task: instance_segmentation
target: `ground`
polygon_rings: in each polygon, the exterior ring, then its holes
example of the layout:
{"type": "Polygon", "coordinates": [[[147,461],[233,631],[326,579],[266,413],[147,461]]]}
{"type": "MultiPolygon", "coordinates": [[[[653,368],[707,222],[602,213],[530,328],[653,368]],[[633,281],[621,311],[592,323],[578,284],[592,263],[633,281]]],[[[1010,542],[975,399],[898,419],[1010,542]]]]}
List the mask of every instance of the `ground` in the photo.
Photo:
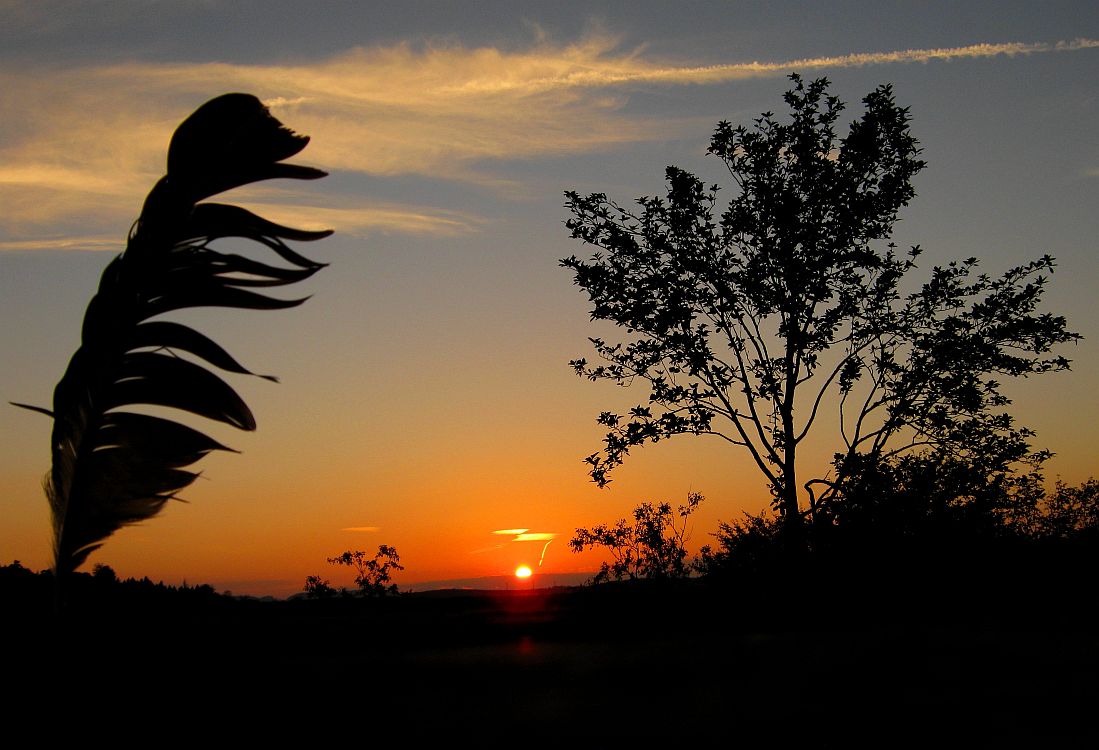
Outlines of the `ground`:
{"type": "Polygon", "coordinates": [[[64,713],[116,718],[122,729],[170,710],[235,716],[253,731],[284,725],[334,731],[350,722],[412,736],[451,733],[480,737],[568,738],[585,748],[592,741],[642,737],[693,740],[807,736],[828,747],[865,735],[889,745],[906,744],[915,737],[1040,738],[1071,746],[1087,742],[1099,688],[1099,630],[1089,600],[1065,600],[1061,591],[1031,591],[1025,607],[995,591],[945,597],[932,606],[926,596],[842,596],[783,605],[775,598],[691,580],[665,585],[628,585],[504,592],[432,592],[385,600],[242,602],[214,598],[202,605],[136,607],[116,602],[107,609],[82,602],[61,616],[25,611],[8,614],[8,683],[30,706],[63,685],[64,713]]]}

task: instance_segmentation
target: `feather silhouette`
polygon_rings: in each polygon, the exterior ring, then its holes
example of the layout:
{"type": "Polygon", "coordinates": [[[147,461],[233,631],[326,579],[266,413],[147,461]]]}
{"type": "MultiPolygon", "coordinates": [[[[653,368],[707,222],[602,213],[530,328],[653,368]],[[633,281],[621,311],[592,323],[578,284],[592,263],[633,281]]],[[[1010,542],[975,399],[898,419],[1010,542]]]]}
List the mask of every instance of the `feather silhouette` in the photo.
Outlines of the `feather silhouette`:
{"type": "Polygon", "coordinates": [[[236,93],[220,96],[201,106],[176,129],[169,146],[166,175],[154,185],[130,234],[126,250],[108,265],[84,317],[81,343],[54,392],[53,410],[17,404],[53,416],[52,468],[45,481],[54,530],[54,571],[59,583],[120,527],[150,518],[199,476],[186,468],[213,450],[232,450],[199,431],[169,419],[125,410],[136,403],[172,407],[249,431],[257,427],[251,411],[238,394],[215,373],[192,359],[228,372],[252,374],[210,338],[183,324],[152,318],[173,310],[210,306],[255,309],[290,308],[305,301],[274,299],[255,290],[289,284],[310,277],[323,266],[292,251],[283,240],[312,241],[331,235],[331,231],[302,231],[272,223],[241,207],[200,201],[229,189],[271,178],[317,179],[327,173],[312,168],[281,162],[303,150],[309,139],[284,127],[255,96],[236,93]],[[229,237],[258,241],[286,263],[278,266],[213,249],[211,242],[229,237]]]}

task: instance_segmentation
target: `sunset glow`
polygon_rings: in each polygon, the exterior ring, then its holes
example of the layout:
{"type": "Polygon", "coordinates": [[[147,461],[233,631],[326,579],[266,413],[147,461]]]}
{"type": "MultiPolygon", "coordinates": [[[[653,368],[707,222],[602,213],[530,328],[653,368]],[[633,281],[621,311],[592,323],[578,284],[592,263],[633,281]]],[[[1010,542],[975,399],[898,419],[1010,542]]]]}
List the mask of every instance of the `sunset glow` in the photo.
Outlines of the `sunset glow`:
{"type": "MultiPolygon", "coordinates": [[[[892,82],[927,160],[894,238],[899,248],[924,247],[914,279],[923,282],[932,266],[974,255],[991,276],[1046,251],[1058,259],[1045,304],[1085,338],[1065,352],[1073,371],[1009,384],[1010,414],[1037,433],[1033,447],[1054,452],[1045,474],[1073,485],[1091,476],[1099,433],[1099,315],[1092,302],[1099,271],[1099,146],[1094,125],[1099,119],[1099,9],[1038,8],[1007,14],[963,0],[927,14],[918,4],[692,4],[689,14],[667,4],[640,2],[621,13],[575,5],[485,2],[476,4],[325,4],[307,14],[296,3],[158,3],[147,18],[119,0],[87,4],[45,1],[0,5],[0,347],[10,365],[0,372],[0,399],[50,408],[53,391],[79,341],[85,308],[163,169],[172,129],[204,100],[229,90],[253,92],[288,127],[312,139],[295,161],[329,170],[330,177],[303,186],[284,179],[226,194],[224,200],[293,226],[336,230],[309,253],[329,266],[301,284],[301,308],[235,314],[200,308],[172,315],[218,342],[247,368],[279,377],[279,384],[231,373],[224,377],[254,412],[258,430],[242,435],[195,417],[192,424],[239,453],[211,453],[196,468],[202,475],[157,517],[114,534],[84,565],[109,564],[122,577],[209,584],[241,594],[289,596],[301,591],[306,575],[330,576],[335,586],[352,586],[351,572],[325,562],[347,550],[396,546],[405,569],[393,578],[402,587],[479,578],[516,589],[599,570],[602,552],[570,550],[574,530],[626,518],[641,501],[681,503],[692,490],[705,495],[688,552],[711,543],[719,525],[768,508],[771,495],[752,456],[733,437],[683,435],[633,450],[605,490],[592,484],[584,458],[601,449],[607,430],[595,418],[646,404],[647,390],[579,379],[568,362],[592,354],[588,337],[628,337],[625,331],[591,321],[590,307],[558,260],[591,251],[568,237],[562,191],[605,192],[626,206],[641,195],[661,195],[670,163],[723,186],[719,205],[737,188],[706,148],[716,123],[748,124],[763,111],[780,110],[788,72],[825,77],[852,108],[878,84],[892,82]]],[[[0,429],[0,564],[50,565],[50,519],[41,481],[50,463],[51,419],[5,405],[0,429]]],[[[827,473],[840,438],[834,411],[823,408],[798,456],[819,477],[827,473]]]]}

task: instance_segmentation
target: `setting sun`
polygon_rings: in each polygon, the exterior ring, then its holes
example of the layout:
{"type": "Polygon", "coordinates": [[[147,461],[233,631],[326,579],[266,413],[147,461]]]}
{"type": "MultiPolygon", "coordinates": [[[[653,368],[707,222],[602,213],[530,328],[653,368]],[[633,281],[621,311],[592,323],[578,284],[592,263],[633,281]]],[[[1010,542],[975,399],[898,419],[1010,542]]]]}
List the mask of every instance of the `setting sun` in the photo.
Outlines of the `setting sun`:
{"type": "Polygon", "coordinates": [[[530,578],[532,574],[532,571],[530,567],[526,565],[521,565],[515,569],[515,577],[522,579],[530,578]]]}

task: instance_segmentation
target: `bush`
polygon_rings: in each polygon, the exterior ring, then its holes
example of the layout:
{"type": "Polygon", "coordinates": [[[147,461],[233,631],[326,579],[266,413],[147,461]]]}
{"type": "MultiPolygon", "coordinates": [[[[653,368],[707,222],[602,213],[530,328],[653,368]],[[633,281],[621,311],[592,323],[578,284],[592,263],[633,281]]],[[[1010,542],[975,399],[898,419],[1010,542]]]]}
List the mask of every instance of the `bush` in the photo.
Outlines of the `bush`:
{"type": "Polygon", "coordinates": [[[644,578],[657,579],[680,578],[689,575],[691,567],[687,562],[685,544],[689,537],[686,519],[704,499],[700,493],[690,493],[686,504],[678,506],[674,513],[669,503],[655,504],[646,501],[634,509],[632,524],[626,519],[620,519],[613,525],[602,524],[590,529],[577,529],[576,534],[569,544],[573,551],[578,553],[590,548],[603,547],[610,551],[613,561],[602,563],[600,570],[592,579],[593,583],[615,580],[644,578]]]}
{"type": "MultiPolygon", "coordinates": [[[[381,544],[373,558],[368,558],[366,551],[346,551],[341,555],[327,560],[330,564],[352,567],[356,570],[355,582],[359,589],[359,595],[366,597],[378,597],[399,594],[397,585],[391,582],[391,571],[399,571],[405,569],[400,563],[397,548],[381,544]]],[[[309,577],[317,580],[313,587],[319,592],[327,585],[327,581],[320,581],[318,576],[309,577]]],[[[310,584],[307,577],[307,593],[310,584]]]]}

